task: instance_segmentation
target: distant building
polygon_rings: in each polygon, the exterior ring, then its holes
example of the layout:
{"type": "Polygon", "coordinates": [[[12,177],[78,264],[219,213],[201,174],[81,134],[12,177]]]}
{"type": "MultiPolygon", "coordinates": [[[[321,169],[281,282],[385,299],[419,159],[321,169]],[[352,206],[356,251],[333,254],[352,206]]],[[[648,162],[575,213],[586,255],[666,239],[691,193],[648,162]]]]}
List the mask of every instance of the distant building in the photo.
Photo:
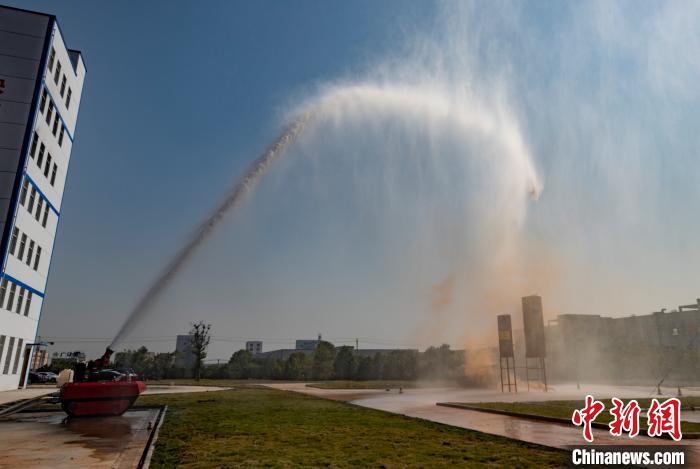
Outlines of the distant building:
{"type": "Polygon", "coordinates": [[[246,350],[252,354],[257,354],[262,353],[263,343],[262,341],[247,341],[246,344],[246,350]]]}
{"type": "Polygon", "coordinates": [[[612,381],[631,384],[657,382],[666,376],[665,385],[679,385],[700,384],[700,299],[697,304],[682,306],[671,312],[660,311],[648,314],[616,318],[597,315],[562,314],[550,322],[546,330],[547,347],[552,353],[548,354],[547,362],[551,369],[554,378],[587,381],[612,381]]]}
{"type": "Polygon", "coordinates": [[[192,349],[192,343],[193,335],[178,335],[176,339],[176,349],[175,366],[179,368],[183,368],[188,371],[192,369],[194,366],[196,359],[195,355],[192,349]]]}
{"type": "Polygon", "coordinates": [[[298,350],[309,350],[313,351],[321,341],[320,335],[318,340],[308,340],[302,339],[296,340],[295,349],[298,350]]]}
{"type": "Polygon", "coordinates": [[[275,358],[273,359],[286,361],[292,353],[303,353],[308,356],[313,355],[314,351],[313,349],[279,349],[277,350],[269,351],[258,354],[257,356],[275,358]]]}
{"type": "MultiPolygon", "coordinates": [[[[312,349],[307,348],[303,349],[280,349],[261,353],[260,355],[264,357],[270,357],[279,360],[285,361],[294,353],[303,353],[308,356],[312,356],[315,350],[315,347],[312,349]]],[[[396,351],[406,351],[410,350],[418,352],[414,349],[353,349],[354,354],[359,358],[368,357],[373,357],[378,354],[389,354],[396,351]]],[[[297,341],[298,344],[301,341],[297,341]]],[[[307,342],[313,342],[312,340],[307,342]]]]}
{"type": "MultiPolygon", "coordinates": [[[[294,349],[280,349],[266,352],[262,352],[262,342],[260,342],[260,350],[257,354],[264,357],[270,357],[279,360],[285,361],[294,353],[300,352],[309,356],[313,354],[318,344],[322,341],[322,337],[320,333],[317,340],[306,339],[300,339],[296,340],[294,349]]],[[[246,350],[253,352],[248,348],[248,344],[252,344],[257,342],[246,342],[246,350]]]]}
{"type": "Polygon", "coordinates": [[[49,355],[48,351],[44,348],[37,348],[34,353],[32,357],[31,370],[35,370],[49,364],[49,355]]]}
{"type": "Polygon", "coordinates": [[[361,358],[366,357],[373,357],[378,354],[389,354],[393,352],[406,352],[410,351],[418,353],[418,350],[416,349],[354,349],[355,355],[361,358]]]}
{"type": "Polygon", "coordinates": [[[73,351],[69,352],[53,352],[51,355],[51,361],[58,360],[69,362],[82,363],[86,362],[86,354],[81,351],[73,351]]]}

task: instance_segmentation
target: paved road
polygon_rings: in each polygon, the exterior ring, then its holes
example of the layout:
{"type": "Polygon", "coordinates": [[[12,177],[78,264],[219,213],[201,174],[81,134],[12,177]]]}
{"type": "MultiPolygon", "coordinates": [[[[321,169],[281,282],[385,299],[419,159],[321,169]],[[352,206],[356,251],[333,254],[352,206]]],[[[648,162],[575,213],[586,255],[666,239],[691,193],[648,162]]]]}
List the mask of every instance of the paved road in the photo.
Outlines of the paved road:
{"type": "MultiPolygon", "coordinates": [[[[556,391],[548,393],[539,392],[512,394],[503,394],[497,391],[487,390],[471,390],[447,388],[430,388],[404,389],[400,395],[396,389],[389,392],[382,390],[370,390],[350,402],[357,405],[479,431],[552,447],[564,448],[568,445],[579,445],[585,443],[582,437],[581,428],[566,424],[559,424],[503,415],[447,407],[437,406],[436,402],[493,402],[534,401],[582,398],[586,392],[591,392],[598,399],[616,396],[621,398],[644,397],[648,394],[648,388],[603,386],[599,386],[594,389],[577,390],[575,386],[561,386],[556,391]]],[[[595,444],[670,445],[675,443],[670,440],[656,439],[640,436],[633,439],[625,438],[614,438],[605,430],[594,429],[595,444]]],[[[320,397],[341,398],[344,392],[350,395],[357,394],[359,390],[328,390],[306,387],[304,383],[283,383],[267,385],[279,389],[300,392],[320,397]]],[[[696,461],[700,460],[700,440],[685,440],[680,444],[689,445],[696,461]]],[[[686,394],[693,395],[700,394],[700,390],[689,390],[686,394]]]]}
{"type": "Polygon", "coordinates": [[[207,392],[227,390],[233,388],[227,387],[203,386],[175,385],[147,385],[147,389],[143,394],[147,395],[154,394],[188,393],[201,392],[207,392]]]}

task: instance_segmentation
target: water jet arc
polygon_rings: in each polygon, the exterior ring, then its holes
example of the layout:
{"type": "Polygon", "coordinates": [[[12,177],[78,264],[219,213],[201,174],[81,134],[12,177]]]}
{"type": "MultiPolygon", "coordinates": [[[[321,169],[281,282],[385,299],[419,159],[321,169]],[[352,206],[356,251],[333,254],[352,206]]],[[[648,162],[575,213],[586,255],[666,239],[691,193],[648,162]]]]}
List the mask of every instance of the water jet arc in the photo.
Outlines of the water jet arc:
{"type": "Polygon", "coordinates": [[[292,144],[303,130],[310,117],[309,113],[305,113],[296,118],[267,149],[263,154],[253,161],[241,178],[237,180],[229,192],[200,226],[196,229],[192,238],[178,251],[135,306],[109,346],[112,350],[130,333],[146,311],[153,306],[173,279],[192,257],[197,250],[209,237],[231,209],[237,206],[256,185],[272,164],[282,156],[287,148],[292,144]]]}

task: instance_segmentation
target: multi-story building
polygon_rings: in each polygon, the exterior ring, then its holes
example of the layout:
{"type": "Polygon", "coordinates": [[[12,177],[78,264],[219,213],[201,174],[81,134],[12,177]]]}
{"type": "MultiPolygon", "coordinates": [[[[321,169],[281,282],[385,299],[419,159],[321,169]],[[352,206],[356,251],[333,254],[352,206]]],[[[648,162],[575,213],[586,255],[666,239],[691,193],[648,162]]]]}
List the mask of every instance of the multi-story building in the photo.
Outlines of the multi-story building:
{"type": "Polygon", "coordinates": [[[17,388],[28,362],[36,336],[45,293],[57,226],[60,218],[63,195],[73,142],[86,69],[80,52],[66,48],[63,35],[54,16],[7,7],[0,7],[0,234],[0,254],[2,261],[0,268],[0,390],[17,388]]]}
{"type": "Polygon", "coordinates": [[[694,304],[680,306],[674,311],[663,310],[647,314],[613,318],[599,315],[562,314],[548,324],[547,333],[548,361],[554,378],[593,382],[600,381],[634,384],[640,383],[653,384],[661,382],[665,385],[684,386],[700,384],[700,299],[694,304]]]}
{"type": "Polygon", "coordinates": [[[189,372],[193,369],[196,359],[192,346],[193,335],[177,335],[176,340],[176,345],[175,366],[184,369],[189,372]]]}
{"type": "Polygon", "coordinates": [[[48,365],[49,361],[49,354],[45,347],[40,347],[34,350],[33,356],[32,354],[31,370],[36,370],[46,365],[48,365]]]}
{"type": "Polygon", "coordinates": [[[246,344],[246,350],[252,354],[257,354],[262,353],[263,342],[261,341],[247,341],[246,344]]]}

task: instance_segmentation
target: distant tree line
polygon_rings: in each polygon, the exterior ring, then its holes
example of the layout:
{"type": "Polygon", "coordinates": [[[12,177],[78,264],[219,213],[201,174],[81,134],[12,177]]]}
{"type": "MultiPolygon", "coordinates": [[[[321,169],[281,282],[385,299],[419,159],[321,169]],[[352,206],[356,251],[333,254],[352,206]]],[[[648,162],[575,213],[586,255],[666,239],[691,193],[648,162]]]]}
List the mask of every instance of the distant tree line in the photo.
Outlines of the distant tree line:
{"type": "Polygon", "coordinates": [[[240,350],[234,353],[228,363],[224,364],[206,366],[202,371],[202,376],[208,378],[308,380],[406,380],[427,379],[458,379],[463,375],[464,359],[462,353],[450,350],[449,346],[430,347],[423,353],[413,350],[395,350],[377,353],[373,356],[361,356],[350,346],[335,347],[332,343],[321,341],[312,353],[294,352],[285,360],[263,355],[255,355],[245,350],[240,350]]]}
{"type": "MultiPolygon", "coordinates": [[[[285,360],[263,355],[255,355],[245,350],[236,351],[227,363],[203,365],[199,371],[202,378],[215,379],[257,379],[309,381],[314,380],[405,380],[428,379],[460,379],[464,373],[464,356],[462,352],[450,350],[449,346],[430,347],[423,352],[412,350],[393,350],[368,356],[357,354],[352,346],[337,346],[322,340],[312,353],[294,352],[285,360]]],[[[176,366],[176,353],[153,353],[143,346],[135,350],[125,350],[115,354],[114,367],[118,369],[129,369],[146,379],[164,379],[194,377],[195,370],[189,370],[176,366]]]]}
{"type": "Polygon", "coordinates": [[[159,379],[181,377],[185,377],[186,373],[185,370],[179,369],[175,366],[175,353],[159,353],[149,352],[145,346],[142,346],[135,350],[125,350],[115,354],[114,365],[115,369],[128,369],[132,370],[142,377],[148,379],[159,379]]]}

